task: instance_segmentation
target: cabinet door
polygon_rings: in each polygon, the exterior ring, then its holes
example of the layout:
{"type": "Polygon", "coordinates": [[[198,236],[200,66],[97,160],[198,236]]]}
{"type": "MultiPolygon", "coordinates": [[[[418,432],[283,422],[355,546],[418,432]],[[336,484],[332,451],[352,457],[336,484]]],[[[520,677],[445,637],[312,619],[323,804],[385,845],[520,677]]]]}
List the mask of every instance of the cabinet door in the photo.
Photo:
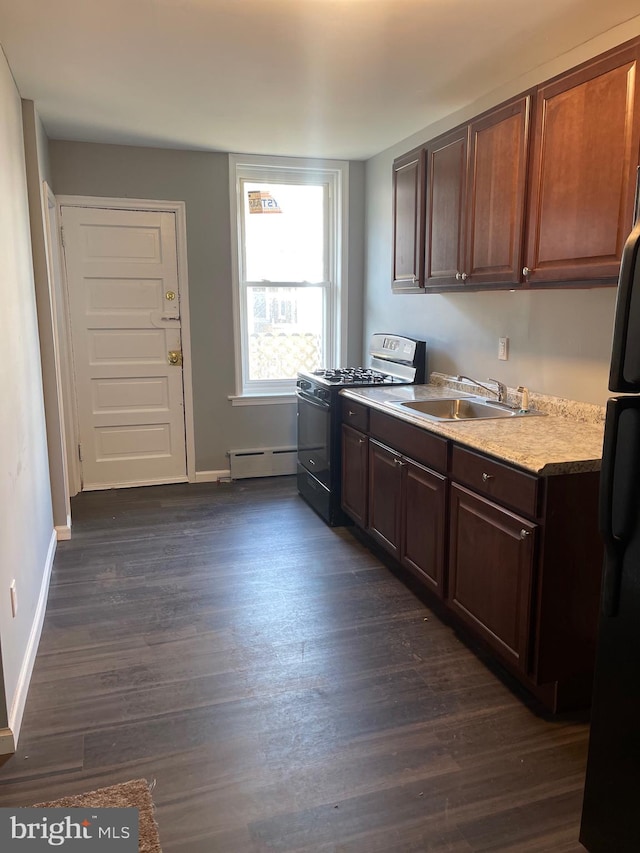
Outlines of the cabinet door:
{"type": "Polygon", "coordinates": [[[393,167],[393,292],[418,292],[422,290],[424,278],[423,267],[424,239],[424,151],[420,149],[397,159],[393,167]]]}
{"type": "Polygon", "coordinates": [[[451,486],[449,578],[448,601],[453,611],[507,661],[526,673],[529,647],[533,566],[537,526],[457,485],[451,486]]]}
{"type": "Polygon", "coordinates": [[[464,241],[468,135],[467,126],[438,138],[427,146],[426,153],[427,190],[426,197],[425,275],[425,286],[462,285],[464,268],[464,241]]]}
{"type": "Polygon", "coordinates": [[[402,515],[402,529],[401,562],[442,599],[443,595],[445,518],[446,512],[446,478],[410,460],[406,460],[403,469],[403,491],[404,511],[402,515]]]}
{"type": "Polygon", "coordinates": [[[636,171],[640,133],[640,87],[637,80],[639,47],[632,46],[585,65],[540,88],[536,98],[528,230],[525,266],[530,282],[617,279],[624,241],[632,226],[636,171]]]}
{"type": "Polygon", "coordinates": [[[530,95],[525,95],[471,123],[469,137],[469,167],[467,201],[467,224],[464,267],[467,285],[487,283],[507,283],[516,284],[521,281],[522,251],[530,119],[530,95]]]}
{"type": "Polygon", "coordinates": [[[369,489],[368,512],[368,530],[372,537],[395,557],[400,559],[400,522],[403,460],[400,455],[374,440],[369,439],[369,489]]]}
{"type": "Polygon", "coordinates": [[[358,431],[343,425],[342,430],[342,507],[354,521],[362,527],[366,527],[367,517],[368,458],[368,437],[358,431]]]}

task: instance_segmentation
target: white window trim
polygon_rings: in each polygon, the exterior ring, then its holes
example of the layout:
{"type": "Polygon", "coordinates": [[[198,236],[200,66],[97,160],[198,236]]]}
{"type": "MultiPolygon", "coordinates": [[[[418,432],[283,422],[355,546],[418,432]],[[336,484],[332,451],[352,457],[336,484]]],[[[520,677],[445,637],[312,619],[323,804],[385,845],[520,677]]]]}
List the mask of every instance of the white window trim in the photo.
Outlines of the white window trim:
{"type": "MultiPolygon", "coordinates": [[[[229,154],[229,184],[231,231],[231,258],[233,301],[235,374],[235,394],[229,396],[232,405],[244,405],[287,402],[294,394],[294,380],[291,380],[291,392],[283,394],[281,382],[271,395],[265,382],[257,393],[248,393],[243,385],[242,318],[240,299],[240,278],[241,224],[238,214],[240,207],[240,178],[237,173],[242,169],[242,178],[249,176],[258,180],[268,180],[283,169],[291,172],[299,169],[300,174],[321,173],[332,180],[333,192],[330,202],[333,206],[333,213],[336,221],[332,276],[335,283],[329,313],[328,348],[326,367],[339,367],[347,350],[348,262],[348,201],[349,165],[347,161],[248,155],[229,154]]],[[[328,238],[334,239],[333,232],[328,238]]]]}

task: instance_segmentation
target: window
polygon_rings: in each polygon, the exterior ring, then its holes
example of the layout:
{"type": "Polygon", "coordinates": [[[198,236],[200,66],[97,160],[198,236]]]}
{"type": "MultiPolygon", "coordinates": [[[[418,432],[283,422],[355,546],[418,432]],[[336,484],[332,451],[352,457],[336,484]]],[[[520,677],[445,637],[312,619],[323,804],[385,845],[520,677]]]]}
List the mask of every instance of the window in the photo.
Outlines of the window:
{"type": "Polygon", "coordinates": [[[245,157],[230,154],[232,232],[235,239],[234,264],[234,301],[237,398],[271,397],[293,393],[297,371],[339,364],[346,312],[342,307],[346,299],[346,217],[345,213],[347,164],[338,162],[322,163],[285,158],[245,157]]]}

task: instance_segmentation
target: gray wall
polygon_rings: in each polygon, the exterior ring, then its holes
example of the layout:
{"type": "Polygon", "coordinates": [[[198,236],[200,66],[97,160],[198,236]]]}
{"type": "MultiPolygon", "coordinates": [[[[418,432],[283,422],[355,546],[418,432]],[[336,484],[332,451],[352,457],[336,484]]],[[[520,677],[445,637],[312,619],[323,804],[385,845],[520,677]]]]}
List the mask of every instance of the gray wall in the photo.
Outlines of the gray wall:
{"type": "Polygon", "coordinates": [[[366,241],[365,336],[382,328],[427,339],[428,346],[428,369],[451,373],[467,373],[481,380],[492,375],[511,385],[524,384],[537,391],[584,401],[604,403],[608,395],[607,382],[616,293],[615,288],[570,291],[500,292],[439,294],[393,295],[390,288],[392,256],[391,181],[392,160],[397,156],[512,96],[624,41],[640,34],[640,16],[501,88],[465,109],[423,130],[368,161],[366,178],[367,218],[366,241]],[[510,356],[507,362],[497,361],[498,339],[501,335],[510,337],[510,356]]]}
{"type": "Polygon", "coordinates": [[[0,696],[0,726],[19,724],[21,705],[28,682],[30,655],[38,639],[37,624],[39,600],[55,545],[51,502],[37,323],[26,183],[21,101],[4,56],[0,51],[0,100],[3,120],[0,126],[0,240],[2,307],[0,314],[0,333],[6,358],[0,360],[0,386],[2,390],[0,409],[0,598],[0,641],[2,660],[4,698],[0,696]],[[17,584],[18,608],[16,618],[11,615],[9,588],[14,577],[17,584]]]}
{"type": "MultiPolygon", "coordinates": [[[[53,141],[49,145],[52,186],[56,195],[86,195],[151,199],[180,200],[186,203],[196,457],[196,471],[222,470],[229,467],[224,453],[230,449],[295,445],[295,403],[242,407],[232,407],[227,395],[235,393],[234,374],[228,154],[53,141]]],[[[362,325],[364,186],[364,163],[351,163],[350,168],[350,219],[349,288],[349,360],[359,360],[362,347],[362,325]]]]}

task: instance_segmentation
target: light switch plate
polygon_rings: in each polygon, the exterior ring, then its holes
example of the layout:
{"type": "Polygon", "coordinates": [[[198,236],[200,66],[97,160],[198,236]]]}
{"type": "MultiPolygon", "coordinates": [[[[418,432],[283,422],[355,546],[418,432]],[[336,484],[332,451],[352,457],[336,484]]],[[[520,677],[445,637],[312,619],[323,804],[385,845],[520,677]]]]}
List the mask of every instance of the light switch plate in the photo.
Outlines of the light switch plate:
{"type": "Polygon", "coordinates": [[[509,338],[507,337],[499,337],[498,355],[498,359],[504,361],[508,360],[509,338]]]}

